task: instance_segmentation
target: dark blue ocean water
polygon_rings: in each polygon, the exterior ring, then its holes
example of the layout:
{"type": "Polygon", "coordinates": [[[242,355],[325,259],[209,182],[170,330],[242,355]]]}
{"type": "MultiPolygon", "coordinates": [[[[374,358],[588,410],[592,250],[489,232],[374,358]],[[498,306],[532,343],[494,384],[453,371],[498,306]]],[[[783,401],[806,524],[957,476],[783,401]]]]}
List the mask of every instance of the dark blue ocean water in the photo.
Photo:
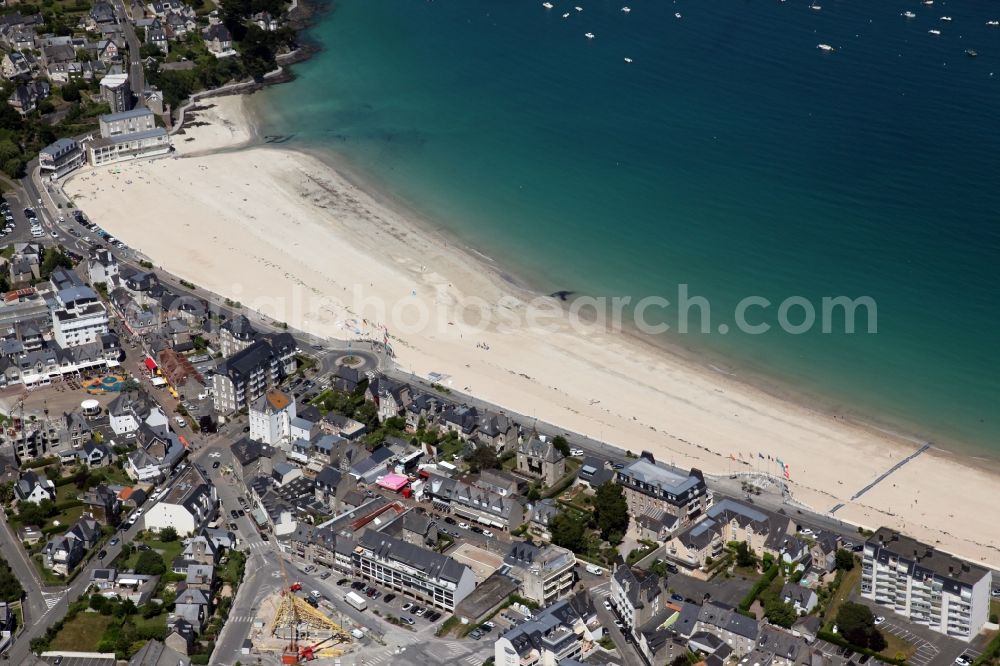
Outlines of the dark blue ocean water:
{"type": "Polygon", "coordinates": [[[534,0],[342,0],[310,33],[324,51],[295,70],[299,79],[254,97],[266,134],[295,135],[291,144],[334,152],[366,177],[542,291],[565,289],[591,294],[676,297],[679,283],[711,301],[713,334],[672,335],[672,341],[726,360],[738,373],[760,375],[847,412],[860,413],[932,439],[939,446],[1000,453],[1000,366],[997,304],[1000,248],[1000,30],[985,23],[1000,16],[1000,2],[820,1],[821,12],[802,0],[664,2],[660,0],[580,0],[583,12],[562,0],[550,11],[534,0]],[[871,296],[878,305],[878,334],[719,334],[716,323],[730,322],[737,301],[755,294],[773,301],[773,308],[750,319],[776,322],[775,304],[792,295],[819,305],[822,296],[871,296]],[[835,46],[833,54],[817,50],[819,42],[835,46]]]}

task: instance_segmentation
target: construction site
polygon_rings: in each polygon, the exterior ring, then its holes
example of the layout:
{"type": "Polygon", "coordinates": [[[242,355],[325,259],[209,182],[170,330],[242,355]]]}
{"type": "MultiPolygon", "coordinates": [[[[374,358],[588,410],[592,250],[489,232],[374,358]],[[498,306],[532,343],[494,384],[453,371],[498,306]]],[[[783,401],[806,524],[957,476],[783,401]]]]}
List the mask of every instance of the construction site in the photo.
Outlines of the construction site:
{"type": "Polygon", "coordinates": [[[323,658],[335,658],[346,654],[352,650],[354,639],[351,632],[340,625],[321,608],[314,607],[299,594],[298,583],[285,587],[264,599],[259,606],[250,637],[255,653],[278,655],[282,664],[300,664],[323,658]]]}

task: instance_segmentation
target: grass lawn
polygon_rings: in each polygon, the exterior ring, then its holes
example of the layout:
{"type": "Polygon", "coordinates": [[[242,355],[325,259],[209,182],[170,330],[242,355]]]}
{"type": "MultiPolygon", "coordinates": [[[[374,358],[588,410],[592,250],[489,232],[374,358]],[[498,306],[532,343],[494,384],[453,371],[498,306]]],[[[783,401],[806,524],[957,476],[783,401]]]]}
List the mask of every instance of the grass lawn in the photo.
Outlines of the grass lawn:
{"type": "Polygon", "coordinates": [[[439,445],[438,449],[441,459],[448,462],[452,462],[452,456],[461,452],[465,447],[465,442],[457,438],[445,440],[439,445]]]}
{"type": "Polygon", "coordinates": [[[887,642],[887,648],[880,653],[889,658],[908,659],[917,651],[913,645],[899,637],[887,631],[881,631],[887,642]]]}
{"type": "Polygon", "coordinates": [[[81,612],[71,621],[64,624],[63,628],[56,636],[51,643],[50,650],[58,650],[88,652],[96,651],[97,645],[113,617],[90,612],[81,612]]]}
{"type": "Polygon", "coordinates": [[[844,573],[841,584],[831,600],[824,618],[824,629],[831,630],[840,607],[849,597],[853,590],[859,586],[861,575],[861,566],[855,566],[851,571],[844,573]]]}
{"type": "Polygon", "coordinates": [[[55,525],[55,521],[58,521],[60,526],[66,529],[68,529],[79,520],[86,507],[82,506],[76,506],[65,510],[59,513],[51,519],[50,524],[55,525]]]}
{"type": "Polygon", "coordinates": [[[1000,600],[996,599],[991,599],[990,604],[990,609],[989,611],[990,615],[995,615],[1000,616],[1000,600]]]}
{"type": "Polygon", "coordinates": [[[133,619],[138,630],[142,630],[144,628],[156,629],[165,628],[168,615],[168,613],[164,612],[150,618],[143,618],[140,613],[131,617],[133,619]]]}
{"type": "MultiPolygon", "coordinates": [[[[173,560],[177,558],[183,550],[184,546],[180,539],[170,542],[163,542],[153,538],[146,538],[141,541],[152,549],[160,553],[169,572],[171,568],[173,560]]],[[[135,549],[128,559],[123,563],[117,563],[120,567],[127,570],[134,569],[139,556],[142,551],[135,549]]]]}

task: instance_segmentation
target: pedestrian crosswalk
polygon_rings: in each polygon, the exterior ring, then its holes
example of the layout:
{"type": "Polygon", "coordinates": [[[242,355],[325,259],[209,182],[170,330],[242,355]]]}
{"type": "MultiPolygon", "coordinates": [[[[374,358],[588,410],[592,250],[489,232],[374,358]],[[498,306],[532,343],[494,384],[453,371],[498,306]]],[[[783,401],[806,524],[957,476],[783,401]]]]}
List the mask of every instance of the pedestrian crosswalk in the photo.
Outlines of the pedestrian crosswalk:
{"type": "Polygon", "coordinates": [[[242,615],[234,615],[230,614],[227,619],[227,623],[252,623],[256,616],[252,614],[242,615]]]}
{"type": "Polygon", "coordinates": [[[269,542],[259,541],[247,541],[242,544],[241,548],[245,551],[258,551],[269,550],[271,546],[269,542]]]}
{"type": "Polygon", "coordinates": [[[461,661],[471,666],[479,666],[483,663],[483,659],[475,655],[468,655],[461,660],[461,661]]]}
{"type": "Polygon", "coordinates": [[[56,594],[52,594],[42,593],[43,600],[46,605],[47,609],[50,609],[57,605],[62,598],[63,594],[62,593],[56,594]]]}

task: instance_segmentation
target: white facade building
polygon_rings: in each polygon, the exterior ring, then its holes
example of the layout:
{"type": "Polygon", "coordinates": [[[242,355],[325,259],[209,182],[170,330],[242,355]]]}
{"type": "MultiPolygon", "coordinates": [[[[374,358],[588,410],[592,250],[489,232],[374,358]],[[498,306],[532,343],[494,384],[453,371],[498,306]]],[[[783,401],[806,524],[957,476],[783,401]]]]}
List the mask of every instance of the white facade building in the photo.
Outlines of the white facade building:
{"type": "Polygon", "coordinates": [[[861,595],[905,616],[911,621],[960,640],[969,641],[977,636],[988,619],[989,611],[991,575],[987,569],[956,558],[883,526],[865,543],[863,560],[861,595]]]}
{"type": "Polygon", "coordinates": [[[274,446],[280,444],[290,441],[291,423],[296,417],[296,406],[294,398],[277,389],[271,389],[253,403],[249,411],[250,439],[274,446]]]}
{"type": "Polygon", "coordinates": [[[145,514],[145,529],[159,531],[169,527],[174,527],[179,535],[195,534],[216,516],[218,502],[216,490],[193,465],[182,473],[168,493],[145,514]]]}
{"type": "Polygon", "coordinates": [[[52,310],[53,337],[63,349],[98,342],[109,329],[108,324],[109,320],[107,310],[96,294],[88,286],[66,288],[56,293],[56,300],[59,306],[52,310]]]}

